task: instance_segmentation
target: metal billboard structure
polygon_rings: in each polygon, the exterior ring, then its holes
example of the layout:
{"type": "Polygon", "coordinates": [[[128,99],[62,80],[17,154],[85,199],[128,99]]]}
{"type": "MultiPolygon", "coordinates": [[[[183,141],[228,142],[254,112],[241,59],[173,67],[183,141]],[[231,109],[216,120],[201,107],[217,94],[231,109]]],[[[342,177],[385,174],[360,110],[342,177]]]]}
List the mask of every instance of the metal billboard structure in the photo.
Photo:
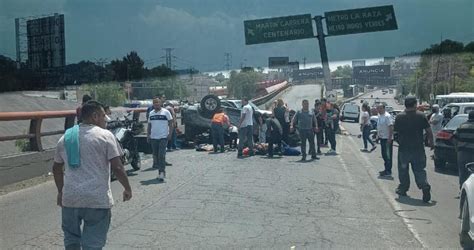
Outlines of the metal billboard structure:
{"type": "Polygon", "coordinates": [[[17,67],[26,66],[36,73],[41,80],[44,80],[45,84],[51,84],[56,85],[62,81],[64,77],[64,68],[66,64],[65,35],[65,23],[63,14],[55,13],[51,15],[38,16],[19,18],[15,19],[16,42],[17,58],[17,67]]]}
{"type": "Polygon", "coordinates": [[[269,57],[268,60],[268,67],[271,69],[279,69],[288,67],[289,63],[289,57],[269,57]]]}

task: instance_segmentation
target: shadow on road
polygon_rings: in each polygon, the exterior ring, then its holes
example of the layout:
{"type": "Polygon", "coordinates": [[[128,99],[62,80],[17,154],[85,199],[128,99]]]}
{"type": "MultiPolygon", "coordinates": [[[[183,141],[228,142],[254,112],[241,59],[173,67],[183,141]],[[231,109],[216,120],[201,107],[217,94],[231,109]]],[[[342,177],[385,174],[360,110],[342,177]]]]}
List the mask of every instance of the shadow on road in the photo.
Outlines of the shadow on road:
{"type": "Polygon", "coordinates": [[[145,172],[152,171],[154,170],[156,171],[158,170],[152,167],[149,168],[141,171],[145,172]]]}
{"type": "Polygon", "coordinates": [[[139,182],[143,185],[163,184],[165,182],[161,180],[159,180],[156,178],[153,179],[142,181],[139,182]]]}
{"type": "Polygon", "coordinates": [[[128,177],[129,176],[134,176],[138,175],[136,172],[136,170],[128,170],[126,172],[128,177]]]}
{"type": "Polygon", "coordinates": [[[376,178],[384,180],[389,180],[393,181],[394,179],[394,177],[392,176],[379,176],[376,178]]]}
{"type": "Polygon", "coordinates": [[[267,156],[263,156],[260,158],[265,159],[281,159],[284,157],[280,156],[275,156],[271,157],[267,156]]]}
{"type": "Polygon", "coordinates": [[[436,173],[448,175],[454,176],[458,176],[458,169],[453,167],[454,166],[448,166],[446,167],[441,169],[439,168],[435,168],[434,170],[436,173]]]}
{"type": "Polygon", "coordinates": [[[424,202],[420,199],[415,199],[409,196],[401,196],[398,198],[396,198],[394,199],[400,203],[413,206],[428,207],[435,206],[437,203],[438,202],[433,200],[427,203],[424,202]]]}

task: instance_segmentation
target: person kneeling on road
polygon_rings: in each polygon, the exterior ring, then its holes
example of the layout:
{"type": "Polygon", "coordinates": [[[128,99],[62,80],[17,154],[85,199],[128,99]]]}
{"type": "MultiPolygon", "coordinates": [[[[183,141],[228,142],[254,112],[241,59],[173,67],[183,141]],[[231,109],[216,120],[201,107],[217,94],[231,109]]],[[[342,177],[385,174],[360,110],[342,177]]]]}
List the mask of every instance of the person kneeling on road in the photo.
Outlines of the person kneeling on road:
{"type": "Polygon", "coordinates": [[[283,130],[281,125],[278,119],[277,120],[273,114],[272,113],[271,117],[266,118],[265,122],[266,122],[267,129],[266,134],[266,139],[268,143],[268,156],[272,158],[274,154],[273,150],[274,144],[277,144],[276,151],[279,156],[283,155],[282,154],[282,142],[281,144],[282,138],[283,130]]]}

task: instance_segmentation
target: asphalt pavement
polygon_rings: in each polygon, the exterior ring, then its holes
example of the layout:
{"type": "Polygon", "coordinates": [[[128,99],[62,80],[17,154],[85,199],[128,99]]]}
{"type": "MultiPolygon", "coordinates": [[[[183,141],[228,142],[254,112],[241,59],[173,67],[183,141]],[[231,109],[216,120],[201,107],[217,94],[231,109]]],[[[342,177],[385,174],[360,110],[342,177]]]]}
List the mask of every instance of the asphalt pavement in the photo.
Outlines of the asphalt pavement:
{"type": "MultiPolygon", "coordinates": [[[[413,186],[409,192],[410,197],[399,198],[393,193],[397,183],[397,171],[394,167],[394,180],[377,178],[377,174],[383,165],[379,149],[370,154],[360,152],[361,141],[357,137],[358,125],[354,123],[342,123],[348,134],[338,136],[338,156],[321,156],[321,160],[299,162],[300,157],[286,157],[271,159],[261,156],[237,159],[235,151],[218,154],[188,150],[179,150],[166,154],[173,166],[167,168],[167,181],[161,184],[156,181],[157,171],[151,168],[151,157],[146,157],[142,164],[142,170],[128,173],[133,191],[133,199],[127,202],[120,201],[122,188],[118,182],[112,182],[112,190],[116,204],[112,210],[112,222],[106,249],[159,248],[177,249],[227,248],[318,249],[322,248],[343,249],[368,249],[459,248],[458,239],[459,230],[457,190],[457,177],[448,174],[434,173],[431,161],[428,167],[428,177],[433,188],[433,202],[424,205],[421,200],[421,192],[413,186]]],[[[26,249],[30,248],[53,249],[62,247],[62,233],[60,225],[60,208],[55,205],[56,189],[53,181],[0,196],[0,249],[26,249]]],[[[283,96],[290,100],[296,96],[283,96]]]]}
{"type": "MultiPolygon", "coordinates": [[[[432,158],[433,152],[429,148],[425,148],[425,153],[427,157],[427,177],[432,189],[432,202],[426,204],[421,201],[422,192],[416,186],[412,172],[410,172],[411,180],[411,186],[408,192],[409,197],[403,197],[399,198],[394,192],[399,183],[397,165],[398,145],[394,142],[393,155],[393,179],[381,179],[376,176],[378,172],[384,169],[379,144],[377,149],[371,153],[358,153],[357,150],[363,147],[362,139],[357,137],[360,133],[359,124],[351,122],[343,122],[342,126],[346,132],[346,136],[349,141],[354,144],[355,154],[361,155],[367,163],[370,173],[386,191],[389,199],[395,206],[394,211],[403,211],[406,223],[422,242],[426,246],[430,248],[459,248],[459,238],[460,220],[457,218],[459,213],[458,184],[457,169],[448,169],[442,172],[435,172],[432,158]]],[[[353,101],[360,105],[361,99],[370,104],[377,100],[385,102],[396,110],[402,110],[405,108],[394,100],[394,94],[382,94],[381,90],[364,95],[353,101]]]]}

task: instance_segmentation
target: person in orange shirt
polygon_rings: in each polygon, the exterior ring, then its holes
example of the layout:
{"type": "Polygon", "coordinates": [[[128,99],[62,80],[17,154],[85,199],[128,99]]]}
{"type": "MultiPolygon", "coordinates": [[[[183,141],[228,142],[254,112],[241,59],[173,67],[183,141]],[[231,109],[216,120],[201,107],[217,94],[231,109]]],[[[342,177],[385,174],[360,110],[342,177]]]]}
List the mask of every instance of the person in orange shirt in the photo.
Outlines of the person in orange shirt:
{"type": "Polygon", "coordinates": [[[220,145],[220,152],[223,153],[224,151],[224,124],[228,127],[232,126],[231,125],[228,117],[224,112],[223,108],[219,108],[213,116],[212,118],[211,125],[211,132],[213,144],[214,153],[218,153],[218,145],[220,145]]]}

